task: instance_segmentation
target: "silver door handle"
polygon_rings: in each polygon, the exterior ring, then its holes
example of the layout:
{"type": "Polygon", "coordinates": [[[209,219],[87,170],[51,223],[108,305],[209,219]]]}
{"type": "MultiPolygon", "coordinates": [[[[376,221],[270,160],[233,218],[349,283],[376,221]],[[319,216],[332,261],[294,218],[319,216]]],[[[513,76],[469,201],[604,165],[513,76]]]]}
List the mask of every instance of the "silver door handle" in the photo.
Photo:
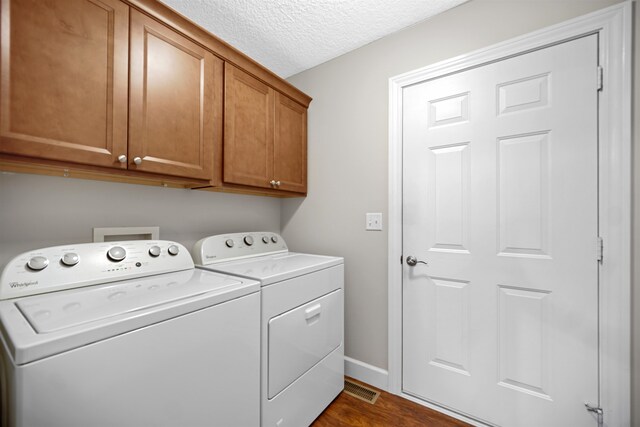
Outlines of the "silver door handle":
{"type": "Polygon", "coordinates": [[[142,159],[139,157],[135,157],[133,160],[136,165],[140,165],[142,163],[142,159]]]}
{"type": "Polygon", "coordinates": [[[118,161],[121,163],[126,163],[127,159],[126,155],[123,154],[118,156],[118,161]]]}
{"type": "Polygon", "coordinates": [[[418,264],[419,263],[421,263],[425,265],[429,265],[428,264],[427,262],[418,260],[416,257],[412,256],[408,256],[406,260],[407,264],[410,266],[414,266],[418,264]]]}

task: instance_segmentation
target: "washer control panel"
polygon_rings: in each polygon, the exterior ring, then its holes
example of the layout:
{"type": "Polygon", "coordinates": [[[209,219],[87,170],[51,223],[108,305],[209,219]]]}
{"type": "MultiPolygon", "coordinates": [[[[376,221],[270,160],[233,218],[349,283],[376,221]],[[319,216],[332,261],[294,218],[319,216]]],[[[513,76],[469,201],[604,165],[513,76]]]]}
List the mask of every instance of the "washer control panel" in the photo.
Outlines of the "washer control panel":
{"type": "Polygon", "coordinates": [[[195,244],[192,253],[194,261],[197,265],[207,265],[218,262],[276,253],[288,252],[287,245],[279,234],[268,232],[250,232],[248,233],[236,233],[210,236],[199,241],[195,244]]]}
{"type": "Polygon", "coordinates": [[[127,241],[123,242],[105,242],[80,244],[52,247],[26,252],[16,257],[6,265],[0,277],[0,300],[73,288],[189,269],[194,267],[193,261],[188,251],[179,243],[168,241],[127,241]]]}

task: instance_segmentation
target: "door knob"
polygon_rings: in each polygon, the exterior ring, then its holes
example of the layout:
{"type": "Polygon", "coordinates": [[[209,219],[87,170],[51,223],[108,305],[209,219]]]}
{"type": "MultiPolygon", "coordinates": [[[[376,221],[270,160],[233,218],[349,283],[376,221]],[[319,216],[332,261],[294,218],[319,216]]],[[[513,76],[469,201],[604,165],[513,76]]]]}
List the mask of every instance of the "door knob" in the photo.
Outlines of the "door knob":
{"type": "Polygon", "coordinates": [[[136,165],[140,165],[142,163],[142,159],[139,157],[135,157],[133,160],[133,161],[136,165]]]}
{"type": "Polygon", "coordinates": [[[127,160],[127,156],[125,155],[119,155],[118,157],[118,161],[121,163],[126,163],[127,160]]]}
{"type": "Polygon", "coordinates": [[[276,182],[275,180],[271,180],[270,183],[271,186],[274,187],[276,186],[276,182]]]}
{"type": "Polygon", "coordinates": [[[279,179],[278,181],[275,181],[275,186],[279,187],[281,183],[280,183],[279,179]]]}
{"type": "Polygon", "coordinates": [[[416,257],[412,256],[408,256],[406,259],[406,261],[409,266],[414,266],[420,263],[427,265],[429,264],[427,262],[418,260],[416,257]]]}

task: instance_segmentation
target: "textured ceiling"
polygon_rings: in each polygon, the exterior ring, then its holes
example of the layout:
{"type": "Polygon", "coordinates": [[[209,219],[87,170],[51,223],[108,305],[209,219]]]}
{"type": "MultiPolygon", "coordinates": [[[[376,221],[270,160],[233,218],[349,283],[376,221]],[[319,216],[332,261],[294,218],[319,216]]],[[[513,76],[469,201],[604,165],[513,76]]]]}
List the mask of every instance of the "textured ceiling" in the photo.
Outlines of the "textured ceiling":
{"type": "Polygon", "coordinates": [[[249,56],[282,77],[287,77],[310,68],[465,2],[467,0],[161,0],[166,4],[249,56]]]}

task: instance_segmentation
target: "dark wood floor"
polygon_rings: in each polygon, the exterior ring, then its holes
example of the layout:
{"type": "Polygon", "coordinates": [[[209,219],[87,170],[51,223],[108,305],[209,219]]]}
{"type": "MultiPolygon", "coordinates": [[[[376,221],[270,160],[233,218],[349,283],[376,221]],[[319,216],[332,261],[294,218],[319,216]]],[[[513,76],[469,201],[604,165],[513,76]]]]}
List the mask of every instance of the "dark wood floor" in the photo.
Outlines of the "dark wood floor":
{"type": "MultiPolygon", "coordinates": [[[[434,426],[453,427],[470,426],[465,423],[395,395],[382,391],[381,394],[374,405],[346,394],[342,392],[323,413],[313,422],[312,427],[341,427],[345,426],[362,427],[384,427],[388,426],[401,427],[425,427],[434,426]]],[[[358,381],[350,379],[357,383],[358,381]]]]}

